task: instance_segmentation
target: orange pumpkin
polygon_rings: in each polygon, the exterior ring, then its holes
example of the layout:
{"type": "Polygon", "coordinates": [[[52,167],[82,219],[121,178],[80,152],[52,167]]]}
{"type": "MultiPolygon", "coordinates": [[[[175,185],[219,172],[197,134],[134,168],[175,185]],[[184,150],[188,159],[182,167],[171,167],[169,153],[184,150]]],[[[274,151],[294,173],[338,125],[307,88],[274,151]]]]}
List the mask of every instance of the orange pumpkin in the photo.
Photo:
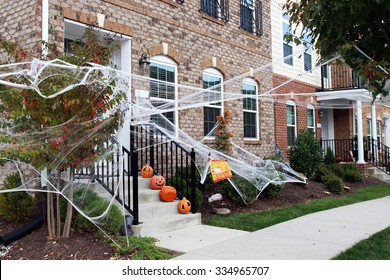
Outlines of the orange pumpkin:
{"type": "Polygon", "coordinates": [[[150,181],[150,188],[154,190],[160,190],[164,185],[165,187],[166,182],[164,177],[160,175],[154,175],[150,181]]]}
{"type": "Polygon", "coordinates": [[[188,200],[184,197],[183,199],[179,201],[178,205],[178,209],[179,213],[186,213],[190,212],[191,208],[191,204],[189,200],[188,200]]]}
{"type": "Polygon", "coordinates": [[[165,186],[161,188],[160,192],[160,196],[161,200],[162,200],[166,202],[170,202],[176,199],[177,193],[175,188],[171,186],[165,186]]]}
{"type": "Polygon", "coordinates": [[[141,170],[141,176],[144,178],[152,178],[154,174],[153,168],[152,167],[148,165],[144,165],[141,170]]]}

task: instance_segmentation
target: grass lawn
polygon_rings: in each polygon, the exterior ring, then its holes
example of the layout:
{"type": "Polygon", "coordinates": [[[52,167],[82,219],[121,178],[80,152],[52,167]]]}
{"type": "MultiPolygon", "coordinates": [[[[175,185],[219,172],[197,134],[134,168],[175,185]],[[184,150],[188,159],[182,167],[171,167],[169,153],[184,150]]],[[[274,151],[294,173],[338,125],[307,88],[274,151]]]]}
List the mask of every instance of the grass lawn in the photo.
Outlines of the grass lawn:
{"type": "Polygon", "coordinates": [[[390,227],[389,227],[373,235],[367,239],[361,241],[356,244],[352,247],[346,250],[333,258],[333,260],[390,260],[390,227]]]}
{"type": "Polygon", "coordinates": [[[360,189],[353,193],[339,198],[326,198],[318,199],[302,204],[295,205],[284,208],[260,212],[239,214],[234,214],[227,216],[213,216],[206,220],[205,224],[216,226],[229,228],[248,231],[256,231],[276,224],[303,216],[312,213],[338,207],[374,199],[384,197],[390,195],[390,187],[387,185],[375,185],[360,189]]]}

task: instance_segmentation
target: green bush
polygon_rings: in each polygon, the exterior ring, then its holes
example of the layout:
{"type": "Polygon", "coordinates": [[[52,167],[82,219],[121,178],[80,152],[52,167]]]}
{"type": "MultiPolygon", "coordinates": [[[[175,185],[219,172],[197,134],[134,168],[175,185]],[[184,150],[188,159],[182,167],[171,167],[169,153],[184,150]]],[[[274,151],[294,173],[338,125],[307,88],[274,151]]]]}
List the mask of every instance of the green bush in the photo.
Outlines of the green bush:
{"type": "Polygon", "coordinates": [[[322,164],[319,164],[315,172],[313,179],[318,182],[323,182],[323,177],[328,174],[333,173],[330,169],[329,166],[324,163],[320,163],[322,164]]]}
{"type": "MultiPolygon", "coordinates": [[[[92,190],[80,188],[74,191],[74,204],[78,206],[87,216],[92,217],[99,216],[106,210],[109,205],[109,201],[107,201],[100,197],[92,190]]],[[[119,208],[115,205],[111,205],[107,215],[98,222],[99,226],[105,230],[115,235],[119,233],[120,229],[123,224],[124,219],[122,213],[119,208]]],[[[75,218],[75,224],[76,228],[82,231],[91,232],[95,232],[97,229],[97,227],[85,217],[78,213],[76,213],[75,218]]],[[[66,202],[64,198],[61,204],[62,208],[66,209],[66,202]]]]}
{"type": "Polygon", "coordinates": [[[343,189],[343,182],[338,176],[333,173],[332,173],[325,175],[323,178],[323,182],[327,187],[329,191],[333,193],[338,194],[342,193],[343,189]]]}
{"type": "Polygon", "coordinates": [[[277,197],[283,188],[284,186],[284,184],[269,184],[261,193],[261,197],[268,198],[270,198],[277,197]]]}
{"type": "Polygon", "coordinates": [[[326,153],[324,159],[324,163],[327,165],[331,165],[336,164],[336,159],[334,154],[331,148],[329,146],[326,151],[326,153]]]}
{"type": "Polygon", "coordinates": [[[313,131],[309,129],[304,129],[298,135],[295,142],[295,146],[288,151],[290,164],[293,169],[304,174],[307,178],[311,178],[314,175],[315,171],[322,160],[322,149],[318,140],[316,139],[313,131]]]}
{"type": "Polygon", "coordinates": [[[243,199],[238,192],[231,184],[228,180],[225,180],[221,182],[217,183],[218,184],[222,184],[221,188],[231,200],[238,204],[243,205],[245,205],[244,199],[246,201],[252,201],[256,199],[258,197],[259,191],[253,184],[242,177],[238,175],[234,174],[232,178],[232,180],[237,187],[240,191],[243,197],[243,199]]]}
{"type": "MultiPolygon", "coordinates": [[[[167,185],[173,186],[174,187],[179,190],[179,186],[182,186],[186,193],[181,195],[185,196],[189,201],[191,199],[192,193],[192,189],[187,185],[187,181],[181,178],[175,177],[171,178],[173,179],[168,180],[167,185]]],[[[201,191],[196,187],[195,189],[196,191],[196,203],[198,208],[201,207],[203,199],[203,195],[201,191]]]]}
{"type": "MultiPolygon", "coordinates": [[[[7,220],[21,222],[27,221],[34,214],[35,210],[35,201],[33,197],[26,192],[22,191],[15,192],[9,192],[0,194],[0,215],[5,217],[7,220]]],[[[22,182],[19,173],[15,172],[7,176],[4,181],[4,187],[1,189],[7,190],[16,188],[21,186],[22,182]]]]}
{"type": "Polygon", "coordinates": [[[363,180],[363,176],[355,165],[351,163],[348,163],[343,165],[343,172],[344,172],[343,176],[343,180],[350,182],[360,182],[363,180]]]}
{"type": "Polygon", "coordinates": [[[342,166],[343,165],[332,164],[327,166],[330,168],[329,169],[336,175],[340,178],[343,178],[344,176],[344,170],[342,166]]]}

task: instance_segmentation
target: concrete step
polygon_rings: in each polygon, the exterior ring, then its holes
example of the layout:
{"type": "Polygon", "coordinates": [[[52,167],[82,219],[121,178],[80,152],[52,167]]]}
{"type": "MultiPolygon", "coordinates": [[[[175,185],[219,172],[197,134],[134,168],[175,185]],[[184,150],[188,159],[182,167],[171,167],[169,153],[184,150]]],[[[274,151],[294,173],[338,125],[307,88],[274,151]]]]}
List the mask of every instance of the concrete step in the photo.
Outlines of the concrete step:
{"type": "Polygon", "coordinates": [[[134,230],[137,236],[149,236],[154,237],[161,234],[176,231],[185,228],[195,226],[201,224],[201,214],[199,213],[193,214],[189,213],[187,214],[182,214],[168,215],[166,216],[153,218],[143,222],[140,227],[134,230]]]}
{"type": "Polygon", "coordinates": [[[179,214],[177,206],[178,204],[178,200],[175,200],[171,202],[163,202],[163,201],[147,203],[143,203],[139,205],[140,219],[141,222],[155,218],[159,217],[163,217],[169,215],[175,215],[179,214]]]}
{"type": "Polygon", "coordinates": [[[370,167],[366,169],[366,174],[368,174],[368,175],[378,179],[384,182],[389,184],[390,182],[390,175],[382,171],[375,167],[370,167]]]}

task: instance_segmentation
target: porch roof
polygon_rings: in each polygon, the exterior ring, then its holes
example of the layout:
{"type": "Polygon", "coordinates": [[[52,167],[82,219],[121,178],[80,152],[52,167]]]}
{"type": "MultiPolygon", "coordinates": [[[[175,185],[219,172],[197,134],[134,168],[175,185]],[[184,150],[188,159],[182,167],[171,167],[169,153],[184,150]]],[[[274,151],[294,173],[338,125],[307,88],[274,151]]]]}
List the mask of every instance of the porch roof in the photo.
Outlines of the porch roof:
{"type": "Polygon", "coordinates": [[[320,103],[328,103],[330,102],[338,104],[345,104],[350,102],[351,101],[360,101],[366,103],[370,103],[373,101],[373,97],[367,89],[349,89],[347,90],[338,90],[334,91],[322,92],[317,94],[317,101],[320,103]]]}

